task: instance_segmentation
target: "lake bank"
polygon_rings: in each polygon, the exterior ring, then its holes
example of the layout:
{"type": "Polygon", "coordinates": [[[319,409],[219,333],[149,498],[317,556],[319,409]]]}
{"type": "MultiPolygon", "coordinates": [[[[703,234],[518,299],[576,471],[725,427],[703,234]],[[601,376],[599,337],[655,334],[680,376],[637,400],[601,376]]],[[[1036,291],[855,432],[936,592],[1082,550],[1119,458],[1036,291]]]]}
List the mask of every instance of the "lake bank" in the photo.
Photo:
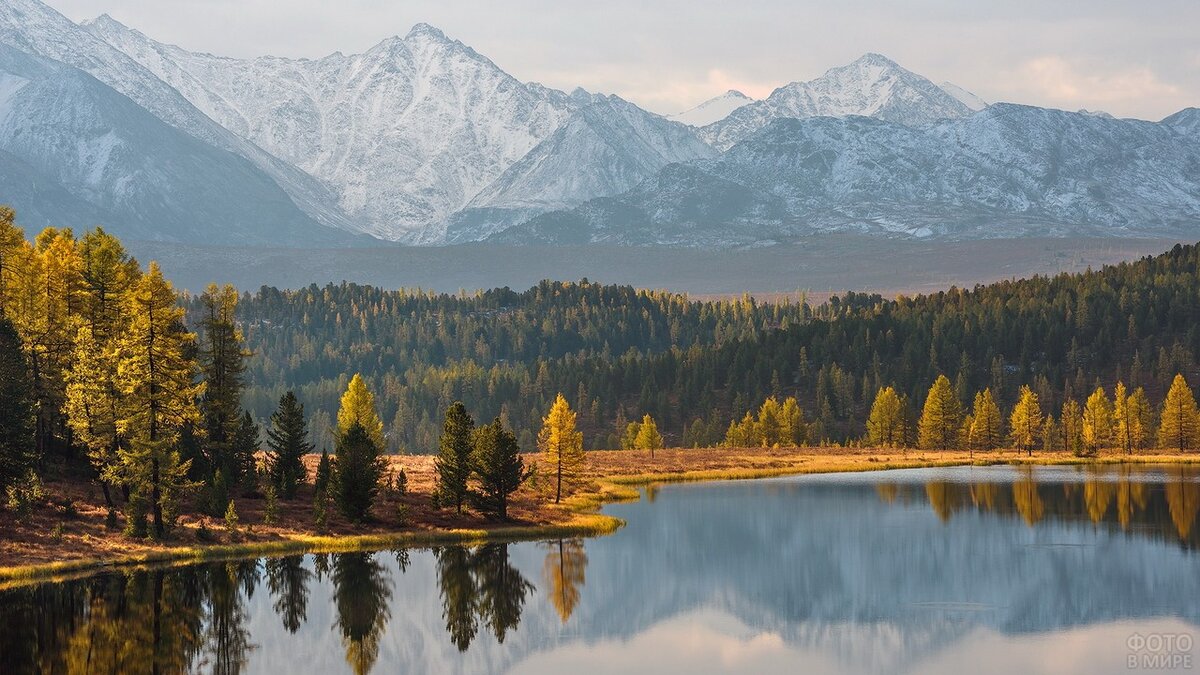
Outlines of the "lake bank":
{"type": "Polygon", "coordinates": [[[278,523],[264,524],[264,499],[249,497],[235,499],[240,521],[235,531],[227,529],[223,520],[195,513],[182,514],[169,542],[159,544],[129,539],[118,530],[105,529],[105,508],[94,484],[70,479],[47,482],[48,501],[20,521],[10,512],[0,513],[0,585],[19,584],[66,576],[85,576],[107,568],[157,564],[181,564],[216,559],[301,552],[329,552],[515,540],[593,536],[614,532],[623,522],[597,511],[605,503],[639,498],[637,486],[671,482],[751,479],[788,475],[988,464],[1139,464],[1200,463],[1200,455],[1106,453],[1094,458],[1079,458],[1068,453],[1038,454],[1030,458],[1008,450],[986,453],[807,448],[775,449],[715,449],[690,450],[630,451],[589,451],[589,464],[580,489],[561,504],[553,504],[533,485],[514,495],[511,523],[490,522],[473,513],[433,508],[431,501],[434,473],[432,456],[391,457],[392,467],[403,467],[410,483],[407,495],[378,504],[371,523],[353,524],[334,518],[323,532],[314,527],[310,487],[294,501],[280,501],[278,523]]]}

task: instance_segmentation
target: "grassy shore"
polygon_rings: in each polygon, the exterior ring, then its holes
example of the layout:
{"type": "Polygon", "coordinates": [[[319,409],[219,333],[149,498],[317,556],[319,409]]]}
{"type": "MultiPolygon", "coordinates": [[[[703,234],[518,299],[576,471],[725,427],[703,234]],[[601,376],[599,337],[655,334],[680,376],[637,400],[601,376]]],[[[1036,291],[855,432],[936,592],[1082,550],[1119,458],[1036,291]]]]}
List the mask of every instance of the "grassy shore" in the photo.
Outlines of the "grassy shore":
{"type": "Polygon", "coordinates": [[[226,528],[223,521],[194,513],[183,514],[170,540],[162,544],[130,539],[104,525],[107,510],[94,484],[67,478],[47,483],[48,501],[20,519],[8,511],[0,515],[0,587],[91,574],[103,569],[128,566],[171,565],[239,557],[300,552],[327,552],[600,535],[611,533],[624,523],[597,510],[605,503],[639,498],[636,486],[670,482],[752,479],[788,475],[967,465],[1022,464],[1200,463],[1200,455],[1108,454],[1085,459],[1064,453],[1029,457],[1009,451],[986,453],[804,448],[774,449],[741,449],[663,450],[653,453],[625,451],[590,451],[588,469],[578,489],[560,504],[554,504],[536,484],[515,494],[511,523],[490,522],[473,513],[433,508],[430,497],[434,476],[431,456],[391,457],[394,468],[403,467],[409,479],[409,492],[402,499],[386,499],[377,506],[370,523],[354,524],[334,519],[323,532],[314,527],[311,493],[303,492],[296,501],[280,501],[278,522],[269,526],[263,522],[263,499],[250,497],[235,500],[241,523],[237,530],[226,528]]]}

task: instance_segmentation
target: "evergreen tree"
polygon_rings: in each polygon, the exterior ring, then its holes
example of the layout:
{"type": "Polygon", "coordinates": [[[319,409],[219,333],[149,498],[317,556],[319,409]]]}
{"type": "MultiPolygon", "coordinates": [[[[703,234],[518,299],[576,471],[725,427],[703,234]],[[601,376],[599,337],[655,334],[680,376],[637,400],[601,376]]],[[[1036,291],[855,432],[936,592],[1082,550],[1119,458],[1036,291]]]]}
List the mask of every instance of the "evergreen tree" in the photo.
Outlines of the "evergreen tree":
{"type": "Polygon", "coordinates": [[[434,552],[437,562],[437,574],[447,632],[452,642],[461,653],[466,651],[478,632],[478,590],[471,568],[471,560],[468,550],[462,546],[451,546],[443,548],[435,548],[434,552]]]}
{"type": "Polygon", "coordinates": [[[552,472],[555,488],[555,503],[559,503],[563,494],[565,485],[569,490],[582,470],[585,459],[582,434],[576,430],[576,415],[570,408],[564,396],[559,392],[549,414],[543,419],[543,425],[538,437],[538,445],[548,466],[552,472]]]}
{"type": "Polygon", "coordinates": [[[981,392],[976,394],[973,405],[972,422],[969,432],[969,442],[972,448],[985,451],[993,450],[999,447],[1002,441],[1001,414],[990,388],[986,388],[981,392]]]}
{"type": "Polygon", "coordinates": [[[347,431],[341,434],[338,440],[331,484],[339,509],[348,520],[361,522],[366,519],[377,495],[386,466],[380,449],[361,425],[354,421],[347,431]]]}
{"type": "Polygon", "coordinates": [[[360,373],[355,373],[341,399],[337,420],[339,433],[344,434],[355,424],[360,425],[375,445],[383,451],[388,447],[383,432],[383,425],[376,410],[374,396],[367,386],[360,373]]]}
{"type": "Polygon", "coordinates": [[[243,411],[231,447],[231,457],[232,465],[240,476],[239,483],[243,490],[254,485],[254,480],[257,475],[257,466],[256,457],[259,447],[261,429],[248,411],[243,411]]]}
{"type": "MultiPolygon", "coordinates": [[[[0,496],[10,487],[26,478],[36,465],[38,459],[35,437],[33,392],[21,343],[16,331],[9,320],[0,311],[0,408],[0,496]]],[[[0,235],[3,234],[3,222],[4,211],[0,209],[0,235]]]]}
{"type": "Polygon", "coordinates": [[[1023,449],[1031,456],[1032,450],[1042,428],[1042,413],[1037,394],[1027,385],[1023,385],[1020,390],[1018,400],[1012,411],[1010,419],[1010,431],[1013,444],[1019,449],[1023,449]]]}
{"type": "Polygon", "coordinates": [[[525,597],[535,589],[514,566],[509,563],[507,544],[495,543],[482,545],[473,557],[472,566],[476,575],[479,592],[476,606],[480,619],[490,627],[498,642],[503,643],[507,632],[518,627],[525,597]]]}
{"type": "Polygon", "coordinates": [[[644,416],[635,439],[635,448],[642,450],[649,450],[652,459],[653,458],[654,450],[663,448],[663,439],[653,418],[648,414],[644,416]]]}
{"type": "Polygon", "coordinates": [[[1085,447],[1093,454],[1112,443],[1114,409],[1103,388],[1099,387],[1089,397],[1085,404],[1082,416],[1082,431],[1085,447]]]}
{"type": "Polygon", "coordinates": [[[529,476],[524,467],[516,437],[497,416],[490,424],[481,427],[473,434],[473,449],[470,459],[473,470],[478,479],[478,487],[472,494],[474,505],[484,514],[502,520],[508,520],[507,513],[509,498],[529,476]]]}
{"type": "Polygon", "coordinates": [[[210,467],[215,471],[223,471],[231,486],[243,486],[252,477],[246,474],[245,447],[239,447],[239,432],[243,431],[241,401],[244,384],[245,360],[248,355],[244,348],[242,336],[236,325],[237,291],[230,285],[220,287],[211,283],[201,297],[204,312],[200,324],[202,338],[199,350],[199,361],[205,386],[200,408],[205,434],[204,444],[210,467]]]}
{"type": "Polygon", "coordinates": [[[962,415],[960,403],[947,376],[940,375],[929,390],[918,426],[920,448],[939,450],[953,449],[957,444],[962,415]]]}
{"type": "Polygon", "coordinates": [[[293,499],[299,484],[308,477],[303,461],[303,456],[313,451],[313,446],[308,440],[308,433],[303,404],[299,402],[293,391],[288,391],[280,399],[276,410],[271,417],[271,425],[267,432],[267,469],[270,480],[284,499],[293,499]]]}
{"type": "Polygon", "coordinates": [[[1196,449],[1200,446],[1200,413],[1192,391],[1181,374],[1176,374],[1162,406],[1158,436],[1159,448],[1183,452],[1196,449]]]}
{"type": "Polygon", "coordinates": [[[314,491],[318,493],[326,492],[329,488],[332,475],[332,462],[327,449],[323,449],[316,469],[314,481],[314,491]]]}
{"type": "Polygon", "coordinates": [[[139,501],[148,505],[152,513],[154,537],[161,539],[165,534],[164,511],[170,510],[184,482],[187,466],[173,446],[183,424],[199,420],[195,404],[198,387],[194,382],[195,366],[185,353],[194,336],[184,330],[175,292],[154,262],[131,289],[126,310],[130,318],[128,326],[119,339],[117,352],[120,401],[117,430],[130,443],[119,451],[119,463],[110,469],[106,479],[128,484],[139,501]]]}
{"type": "Polygon", "coordinates": [[[468,481],[472,468],[471,460],[472,438],[475,428],[474,420],[470,416],[461,402],[456,401],[447,409],[443,424],[443,430],[439,440],[439,452],[435,459],[435,467],[437,472],[436,497],[438,503],[445,505],[454,505],[458,513],[462,513],[462,505],[468,494],[468,481]]]}
{"type": "Polygon", "coordinates": [[[903,445],[901,434],[902,416],[901,401],[894,388],[890,386],[878,389],[867,420],[867,440],[872,446],[890,448],[903,445]]]}

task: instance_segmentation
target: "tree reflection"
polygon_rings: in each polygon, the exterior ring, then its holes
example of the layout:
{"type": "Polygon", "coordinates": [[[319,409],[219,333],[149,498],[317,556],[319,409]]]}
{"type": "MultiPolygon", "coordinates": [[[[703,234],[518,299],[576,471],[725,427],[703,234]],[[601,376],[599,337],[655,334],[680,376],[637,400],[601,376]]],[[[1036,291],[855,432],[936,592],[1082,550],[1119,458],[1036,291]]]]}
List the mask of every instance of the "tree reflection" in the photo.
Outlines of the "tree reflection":
{"type": "Polygon", "coordinates": [[[443,619],[452,643],[462,652],[466,651],[477,632],[477,591],[471,571],[470,556],[468,550],[460,545],[435,549],[439,584],[443,608],[443,619]]]}
{"type": "Polygon", "coordinates": [[[245,583],[248,594],[252,593],[257,577],[257,561],[250,561],[251,571],[245,563],[229,563],[210,567],[209,584],[211,616],[205,636],[206,652],[210,655],[212,671],[215,675],[237,675],[247,663],[249,650],[253,649],[248,631],[245,627],[246,615],[241,586],[245,583]]]}
{"type": "Polygon", "coordinates": [[[533,587],[508,560],[508,544],[489,544],[481,547],[474,555],[474,565],[477,583],[480,593],[478,608],[481,620],[487,624],[499,642],[503,643],[506,633],[518,626],[526,597],[533,587]]]}
{"type": "Polygon", "coordinates": [[[313,573],[303,567],[303,555],[294,555],[280,558],[271,558],[266,561],[267,587],[273,599],[273,608],[280,618],[285,629],[293,635],[307,619],[307,606],[309,595],[308,583],[313,573]]]}
{"type": "Polygon", "coordinates": [[[391,586],[384,569],[374,558],[373,554],[360,552],[333,555],[332,577],[337,615],[337,626],[341,631],[346,654],[346,660],[356,674],[361,675],[370,671],[378,657],[379,641],[390,617],[388,603],[391,597],[391,586]]]}
{"type": "Polygon", "coordinates": [[[1180,470],[1179,474],[1167,483],[1165,492],[1171,518],[1181,540],[1188,540],[1200,506],[1200,484],[1191,480],[1180,470]]]}
{"type": "Polygon", "coordinates": [[[585,582],[585,573],[588,560],[581,540],[564,540],[560,539],[549,544],[549,551],[544,561],[543,572],[548,588],[548,594],[563,623],[569,620],[579,601],[581,588],[585,582]]]}

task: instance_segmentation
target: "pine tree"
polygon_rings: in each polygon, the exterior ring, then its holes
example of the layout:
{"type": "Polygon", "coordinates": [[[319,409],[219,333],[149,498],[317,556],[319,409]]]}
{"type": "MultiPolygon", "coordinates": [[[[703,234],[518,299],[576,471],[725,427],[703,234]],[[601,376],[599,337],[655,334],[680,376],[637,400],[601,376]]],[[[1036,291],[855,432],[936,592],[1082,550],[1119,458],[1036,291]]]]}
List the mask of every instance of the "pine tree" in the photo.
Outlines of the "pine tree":
{"type": "Polygon", "coordinates": [[[195,404],[199,387],[194,383],[195,365],[185,354],[193,336],[182,329],[183,312],[177,305],[176,294],[154,262],[130,291],[126,310],[130,318],[128,326],[119,339],[117,352],[119,389],[122,396],[116,430],[130,442],[119,451],[119,463],[110,469],[106,479],[125,483],[151,508],[155,538],[161,539],[165,534],[164,511],[170,509],[179,490],[183,487],[187,464],[181,461],[173,445],[183,424],[197,421],[199,416],[195,404]]]}
{"type": "Polygon", "coordinates": [[[336,451],[336,460],[333,464],[331,486],[340,511],[347,519],[360,522],[366,519],[373,504],[386,467],[381,450],[362,426],[355,421],[347,431],[339,435],[336,451]]]}
{"type": "Polygon", "coordinates": [[[582,434],[576,430],[576,415],[570,408],[564,396],[559,392],[549,414],[543,419],[543,425],[538,437],[538,445],[546,462],[553,473],[555,484],[555,503],[560,503],[565,486],[569,489],[577,479],[583,467],[585,459],[582,434]]]}
{"type": "Polygon", "coordinates": [[[1114,409],[1103,388],[1099,387],[1088,397],[1082,415],[1082,433],[1085,446],[1089,452],[1093,454],[1112,443],[1114,409]]]}
{"type": "Polygon", "coordinates": [[[868,441],[872,446],[888,448],[897,447],[903,444],[901,436],[902,414],[900,398],[893,387],[889,386],[878,389],[866,423],[868,441]]]}
{"type": "Polygon", "coordinates": [[[270,449],[267,453],[267,469],[270,480],[282,498],[291,499],[295,497],[298,485],[306,480],[307,474],[303,461],[303,456],[313,451],[313,445],[309,442],[303,404],[299,402],[293,391],[288,391],[281,397],[277,408],[271,417],[271,425],[267,432],[267,444],[270,449]]]}
{"type": "Polygon", "coordinates": [[[337,418],[339,433],[344,434],[356,423],[363,427],[367,434],[375,445],[382,450],[386,450],[387,445],[383,430],[383,425],[376,410],[374,396],[367,386],[360,373],[356,373],[352,378],[341,400],[337,418]]]}
{"type": "Polygon", "coordinates": [[[439,440],[439,452],[435,459],[437,475],[436,493],[438,503],[444,505],[454,505],[458,513],[462,513],[462,505],[468,494],[468,482],[471,472],[472,435],[475,429],[474,421],[461,402],[456,401],[446,411],[443,423],[443,430],[439,440]]]}
{"type": "Polygon", "coordinates": [[[1010,426],[1012,442],[1019,449],[1023,449],[1031,456],[1033,447],[1037,440],[1042,427],[1042,413],[1037,394],[1028,386],[1022,386],[1020,390],[1017,404],[1013,408],[1010,419],[1010,426]]]}
{"type": "MultiPolygon", "coordinates": [[[[35,437],[33,386],[29,376],[22,346],[16,330],[2,312],[0,312],[0,406],[0,496],[10,487],[25,479],[38,461],[35,437]]],[[[0,209],[0,235],[3,234],[2,224],[4,211],[0,209]]]]}
{"type": "Polygon", "coordinates": [[[1181,374],[1176,374],[1162,406],[1158,436],[1159,448],[1183,452],[1200,447],[1200,413],[1192,391],[1181,374]]]}
{"type": "Polygon", "coordinates": [[[471,466],[478,479],[478,487],[472,494],[474,505],[484,514],[507,521],[507,511],[510,495],[518,489],[529,476],[525,469],[519,453],[520,449],[516,437],[497,416],[490,424],[480,427],[473,436],[473,447],[470,459],[471,466]]]}
{"type": "Polygon", "coordinates": [[[985,451],[993,450],[999,447],[1002,441],[1001,414],[990,388],[986,388],[981,392],[976,394],[973,405],[972,422],[969,433],[969,442],[972,448],[985,451]]]}
{"type": "Polygon", "coordinates": [[[919,423],[919,441],[921,448],[939,450],[951,449],[957,446],[962,414],[960,403],[947,376],[940,375],[930,389],[926,399],[919,423]]]}
{"type": "Polygon", "coordinates": [[[635,439],[635,448],[642,450],[649,450],[652,459],[654,457],[654,450],[663,448],[663,439],[653,418],[648,414],[644,416],[635,439]]]}
{"type": "Polygon", "coordinates": [[[199,352],[199,360],[205,386],[200,408],[205,436],[206,455],[212,471],[223,471],[232,486],[241,486],[248,482],[245,459],[240,453],[245,449],[238,447],[238,436],[243,424],[241,402],[247,353],[244,348],[242,336],[236,325],[237,291],[230,285],[220,287],[211,283],[201,297],[203,316],[200,323],[202,337],[199,352]]]}

